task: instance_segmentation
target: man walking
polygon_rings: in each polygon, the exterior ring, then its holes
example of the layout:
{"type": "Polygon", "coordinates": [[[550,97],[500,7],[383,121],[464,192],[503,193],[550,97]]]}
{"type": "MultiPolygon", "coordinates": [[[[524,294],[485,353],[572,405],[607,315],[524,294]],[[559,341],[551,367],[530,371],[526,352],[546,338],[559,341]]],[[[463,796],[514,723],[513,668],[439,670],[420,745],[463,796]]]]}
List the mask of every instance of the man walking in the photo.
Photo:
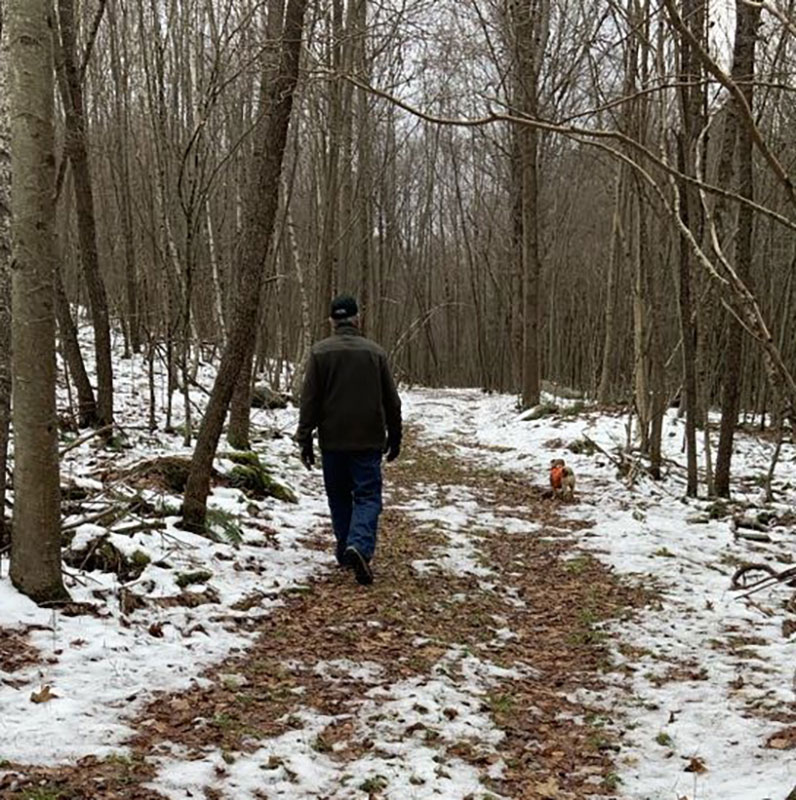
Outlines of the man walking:
{"type": "Polygon", "coordinates": [[[313,431],[317,428],[322,457],[323,476],[336,540],[336,554],[339,565],[352,567],[358,583],[366,585],[374,581],[370,565],[375,549],[379,514],[382,509],[382,486],[381,459],[384,452],[389,462],[399,455],[402,433],[401,404],[384,350],[363,335],[359,328],[358,305],[351,295],[340,295],[332,301],[330,311],[333,335],[315,344],[310,353],[302,388],[299,425],[294,438],[301,447],[301,460],[309,470],[314,464],[313,431]]]}

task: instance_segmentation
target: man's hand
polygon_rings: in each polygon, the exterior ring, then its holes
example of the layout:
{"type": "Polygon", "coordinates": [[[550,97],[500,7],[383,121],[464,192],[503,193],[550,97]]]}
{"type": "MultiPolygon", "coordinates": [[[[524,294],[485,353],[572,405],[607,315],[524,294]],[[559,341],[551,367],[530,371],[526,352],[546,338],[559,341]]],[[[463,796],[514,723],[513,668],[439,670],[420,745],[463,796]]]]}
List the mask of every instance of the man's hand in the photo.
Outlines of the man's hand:
{"type": "Polygon", "coordinates": [[[300,453],[301,460],[304,465],[309,471],[315,464],[315,459],[312,441],[310,438],[310,440],[301,445],[301,455],[300,453]]]}
{"type": "Polygon", "coordinates": [[[387,443],[384,451],[386,454],[386,461],[390,462],[396,459],[400,452],[401,439],[400,436],[396,437],[390,436],[388,435],[387,443]]]}

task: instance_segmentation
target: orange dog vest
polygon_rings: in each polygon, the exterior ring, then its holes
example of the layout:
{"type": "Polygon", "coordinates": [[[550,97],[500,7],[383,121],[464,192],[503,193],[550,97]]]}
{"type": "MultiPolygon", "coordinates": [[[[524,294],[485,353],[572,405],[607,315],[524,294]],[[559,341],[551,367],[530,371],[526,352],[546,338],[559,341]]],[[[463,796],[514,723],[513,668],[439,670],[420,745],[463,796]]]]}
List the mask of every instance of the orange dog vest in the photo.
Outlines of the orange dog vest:
{"type": "Polygon", "coordinates": [[[551,467],[550,478],[552,488],[556,490],[561,489],[562,485],[565,467],[556,466],[558,467],[551,467]]]}

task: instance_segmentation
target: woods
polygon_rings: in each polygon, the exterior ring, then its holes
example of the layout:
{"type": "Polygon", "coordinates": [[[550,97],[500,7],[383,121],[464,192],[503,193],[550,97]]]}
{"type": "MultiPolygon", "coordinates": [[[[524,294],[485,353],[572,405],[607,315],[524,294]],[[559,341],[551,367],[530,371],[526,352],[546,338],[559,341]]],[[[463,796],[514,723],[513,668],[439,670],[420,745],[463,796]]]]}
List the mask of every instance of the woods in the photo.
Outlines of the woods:
{"type": "MultiPolygon", "coordinates": [[[[774,799],[790,790],[796,733],[793,699],[796,327],[796,0],[0,0],[0,703],[6,740],[0,744],[0,796],[6,798],[316,797],[577,798],[590,796],[774,799]],[[346,335],[376,340],[360,348],[365,367],[378,363],[368,441],[372,530],[360,552],[348,540],[355,481],[329,480],[342,449],[312,450],[332,381],[326,366],[303,381],[314,343],[328,336],[342,294],[346,335]],[[316,398],[297,436],[302,385],[316,398]]],[[[353,408],[367,388],[341,370],[334,392],[355,435],[366,426],[353,408]]]]}
{"type": "Polygon", "coordinates": [[[46,20],[53,34],[54,148],[39,151],[23,169],[56,169],[45,246],[54,276],[45,303],[54,305],[73,425],[108,427],[114,420],[113,340],[123,338],[125,355],[145,350],[150,364],[165,363],[170,378],[163,408],[150,399],[150,426],[181,429],[186,447],[197,441],[184,511],[187,526],[202,526],[209,471],[230,408],[229,442],[248,447],[250,386],[256,373],[294,390],[309,343],[323,332],[327,301],[340,289],[359,294],[366,330],[385,345],[404,381],[515,392],[524,408],[538,403],[543,380],[635,411],[638,440],[654,476],[661,473],[661,419],[676,400],[687,422],[688,491],[729,496],[734,434],[739,421],[792,429],[794,413],[794,196],[789,173],[793,26],[788,8],[739,1],[733,9],[695,0],[667,0],[659,10],[644,2],[483,2],[376,6],[364,0],[306,4],[160,1],[80,4],[59,0],[46,20]],[[208,410],[196,420],[191,397],[199,363],[209,357],[222,363],[208,410]],[[77,329],[87,314],[94,334],[91,352],[82,351],[77,329]],[[722,409],[716,441],[706,421],[711,407],[722,409]],[[179,395],[184,413],[176,420],[172,404],[179,395]]]}

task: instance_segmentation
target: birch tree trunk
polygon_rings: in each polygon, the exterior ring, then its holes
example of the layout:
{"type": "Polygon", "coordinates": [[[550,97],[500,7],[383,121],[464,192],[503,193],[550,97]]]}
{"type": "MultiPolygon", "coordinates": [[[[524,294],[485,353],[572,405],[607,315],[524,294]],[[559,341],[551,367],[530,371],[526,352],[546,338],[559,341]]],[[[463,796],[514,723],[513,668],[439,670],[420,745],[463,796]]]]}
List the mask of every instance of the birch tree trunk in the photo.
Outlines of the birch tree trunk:
{"type": "Polygon", "coordinates": [[[50,0],[8,0],[6,5],[12,81],[10,89],[12,158],[12,239],[14,269],[12,282],[13,418],[15,441],[14,493],[15,497],[10,576],[15,587],[38,603],[68,599],[61,572],[59,464],[57,446],[54,282],[56,256],[54,226],[55,210],[53,71],[53,43],[50,0]]]}
{"type": "Polygon", "coordinates": [[[628,233],[631,249],[633,309],[634,383],[634,397],[639,431],[641,452],[648,453],[649,449],[650,426],[652,413],[651,408],[649,374],[650,340],[650,330],[646,273],[648,269],[643,256],[644,242],[643,216],[646,210],[643,206],[643,201],[634,182],[629,201],[629,212],[628,233]]]}
{"type": "MultiPolygon", "coordinates": [[[[135,258],[133,214],[130,181],[131,177],[130,158],[129,65],[129,57],[125,36],[120,37],[117,28],[117,10],[112,3],[108,11],[110,32],[110,61],[114,87],[113,99],[117,130],[119,153],[119,170],[121,179],[116,187],[124,247],[126,306],[130,346],[135,354],[141,352],[141,324],[139,308],[137,270],[135,258]]],[[[126,34],[126,14],[122,12],[123,27],[126,34]]]]}

